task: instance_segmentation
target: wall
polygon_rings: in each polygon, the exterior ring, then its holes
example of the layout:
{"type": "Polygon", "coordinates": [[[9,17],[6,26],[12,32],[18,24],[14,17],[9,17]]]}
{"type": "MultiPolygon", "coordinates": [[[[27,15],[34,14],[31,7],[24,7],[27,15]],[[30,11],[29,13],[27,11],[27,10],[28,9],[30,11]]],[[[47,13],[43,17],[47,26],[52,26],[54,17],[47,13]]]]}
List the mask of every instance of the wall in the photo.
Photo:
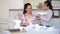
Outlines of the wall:
{"type": "Polygon", "coordinates": [[[23,0],[9,0],[10,2],[9,1],[10,4],[9,9],[23,9],[23,0]]]}
{"type": "Polygon", "coordinates": [[[8,19],[8,15],[9,9],[8,11],[9,7],[9,0],[0,0],[0,18],[3,18],[8,19]]]}
{"type": "Polygon", "coordinates": [[[23,7],[23,0],[0,0],[0,18],[7,19],[9,19],[9,9],[22,9],[23,7]]]}

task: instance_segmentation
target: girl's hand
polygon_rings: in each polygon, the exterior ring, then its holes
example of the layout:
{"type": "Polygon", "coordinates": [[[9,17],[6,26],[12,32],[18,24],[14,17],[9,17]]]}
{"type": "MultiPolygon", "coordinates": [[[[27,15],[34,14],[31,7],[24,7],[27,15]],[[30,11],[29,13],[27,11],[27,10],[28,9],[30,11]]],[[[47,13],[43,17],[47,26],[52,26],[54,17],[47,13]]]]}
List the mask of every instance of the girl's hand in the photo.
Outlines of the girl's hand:
{"type": "Polygon", "coordinates": [[[29,23],[22,23],[19,25],[25,27],[29,25],[29,23]]]}

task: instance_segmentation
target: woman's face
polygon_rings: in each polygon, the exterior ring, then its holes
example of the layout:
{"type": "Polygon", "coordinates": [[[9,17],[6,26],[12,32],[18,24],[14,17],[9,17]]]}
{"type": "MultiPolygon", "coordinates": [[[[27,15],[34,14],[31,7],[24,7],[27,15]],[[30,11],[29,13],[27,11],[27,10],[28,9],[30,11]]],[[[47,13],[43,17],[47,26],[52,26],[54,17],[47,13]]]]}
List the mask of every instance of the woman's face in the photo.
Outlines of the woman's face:
{"type": "Polygon", "coordinates": [[[48,10],[49,7],[44,3],[44,10],[48,10]]]}
{"type": "Polygon", "coordinates": [[[29,4],[25,10],[28,12],[26,13],[32,13],[32,6],[30,5],[29,4]]]}

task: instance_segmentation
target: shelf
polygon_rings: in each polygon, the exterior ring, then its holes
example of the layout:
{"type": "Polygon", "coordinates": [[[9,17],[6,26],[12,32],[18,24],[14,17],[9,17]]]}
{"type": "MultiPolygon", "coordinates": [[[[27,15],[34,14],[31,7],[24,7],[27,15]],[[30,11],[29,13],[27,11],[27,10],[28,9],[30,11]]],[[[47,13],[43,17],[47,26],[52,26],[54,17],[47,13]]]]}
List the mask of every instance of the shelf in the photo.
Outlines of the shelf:
{"type": "Polygon", "coordinates": [[[54,9],[60,9],[60,1],[52,1],[53,10],[54,9]]]}

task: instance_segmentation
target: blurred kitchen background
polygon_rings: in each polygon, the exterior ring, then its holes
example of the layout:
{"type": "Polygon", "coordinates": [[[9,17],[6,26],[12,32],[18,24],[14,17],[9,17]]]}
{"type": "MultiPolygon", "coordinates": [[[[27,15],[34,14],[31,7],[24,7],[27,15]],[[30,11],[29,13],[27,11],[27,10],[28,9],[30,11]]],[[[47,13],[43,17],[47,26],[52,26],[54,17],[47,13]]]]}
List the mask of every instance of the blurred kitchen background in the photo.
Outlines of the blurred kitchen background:
{"type": "MultiPolygon", "coordinates": [[[[10,24],[15,22],[12,21],[18,19],[18,17],[21,13],[22,15],[23,9],[23,7],[25,3],[31,3],[33,8],[33,13],[39,12],[42,8],[43,6],[43,2],[47,0],[0,0],[0,27],[1,29],[9,25],[6,24],[10,24]]],[[[52,18],[50,23],[54,25],[55,27],[60,29],[60,0],[49,0],[47,1],[51,1],[53,8],[54,15],[53,18],[52,18]]],[[[11,24],[10,26],[12,27],[11,24]]]]}

